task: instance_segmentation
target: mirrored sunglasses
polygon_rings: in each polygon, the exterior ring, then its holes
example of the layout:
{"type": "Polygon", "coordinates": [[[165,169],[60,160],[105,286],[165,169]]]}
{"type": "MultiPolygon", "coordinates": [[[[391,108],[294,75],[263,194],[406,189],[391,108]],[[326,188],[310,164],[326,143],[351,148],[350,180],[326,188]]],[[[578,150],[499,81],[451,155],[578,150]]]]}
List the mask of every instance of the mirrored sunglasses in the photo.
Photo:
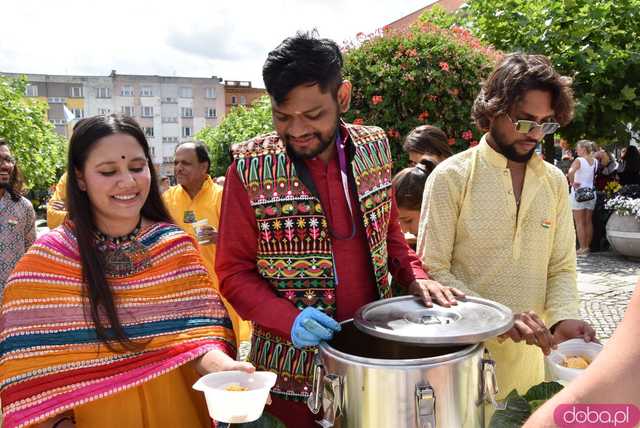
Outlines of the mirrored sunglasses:
{"type": "Polygon", "coordinates": [[[518,120],[514,122],[513,121],[516,131],[523,134],[527,134],[539,128],[541,128],[542,133],[546,135],[551,134],[558,130],[561,126],[555,122],[547,122],[540,124],[534,121],[526,120],[518,120]]]}

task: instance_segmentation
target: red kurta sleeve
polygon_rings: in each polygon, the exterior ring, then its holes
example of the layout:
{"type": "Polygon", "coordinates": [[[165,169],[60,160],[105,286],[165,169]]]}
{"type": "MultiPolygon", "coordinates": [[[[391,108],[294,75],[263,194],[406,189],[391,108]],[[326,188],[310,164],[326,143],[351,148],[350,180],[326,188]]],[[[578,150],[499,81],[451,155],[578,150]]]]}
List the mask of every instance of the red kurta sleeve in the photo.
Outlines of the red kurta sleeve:
{"type": "Polygon", "coordinates": [[[392,204],[388,229],[387,241],[388,251],[388,264],[391,275],[397,280],[400,285],[407,287],[412,282],[417,279],[429,279],[429,277],[422,267],[422,263],[416,254],[408,245],[401,230],[398,218],[399,218],[398,209],[394,197],[392,200],[392,204]]]}
{"type": "Polygon", "coordinates": [[[227,171],[224,189],[216,261],[216,272],[219,278],[221,291],[224,296],[243,319],[252,321],[264,327],[275,330],[285,337],[289,337],[293,321],[300,312],[291,302],[276,295],[272,287],[258,272],[256,263],[257,257],[258,229],[254,211],[251,207],[248,195],[237,174],[234,162],[227,171]]]}

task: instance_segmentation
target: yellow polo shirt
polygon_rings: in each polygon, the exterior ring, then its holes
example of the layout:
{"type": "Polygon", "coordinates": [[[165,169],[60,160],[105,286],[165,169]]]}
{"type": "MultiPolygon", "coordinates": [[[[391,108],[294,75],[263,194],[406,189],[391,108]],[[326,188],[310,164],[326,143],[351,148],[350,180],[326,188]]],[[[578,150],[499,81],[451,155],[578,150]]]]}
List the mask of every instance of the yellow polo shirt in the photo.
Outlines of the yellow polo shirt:
{"type": "MultiPolygon", "coordinates": [[[[185,189],[180,185],[170,187],[162,196],[164,202],[170,214],[178,226],[197,240],[196,235],[191,223],[204,219],[208,219],[208,224],[218,229],[219,225],[223,188],[217,184],[208,176],[197,195],[193,200],[185,189]]],[[[249,322],[242,320],[228,302],[223,300],[230,316],[238,345],[243,341],[250,340],[251,326],[249,322]]],[[[211,277],[215,288],[219,291],[219,285],[215,270],[216,245],[199,245],[203,261],[211,277]]]]}
{"type": "MultiPolygon", "coordinates": [[[[511,308],[514,313],[532,310],[541,315],[549,327],[562,319],[578,319],[579,299],[576,282],[575,232],[569,202],[567,181],[560,170],[535,155],[527,162],[520,207],[516,206],[510,171],[507,167],[507,159],[490,147],[484,137],[479,145],[442,162],[429,177],[425,187],[417,245],[418,252],[431,277],[445,285],[458,287],[468,294],[494,300],[511,308]]],[[[491,340],[486,344],[497,364],[498,383],[501,395],[505,396],[515,387],[523,394],[532,386],[542,381],[544,376],[543,354],[539,348],[509,340],[501,344],[491,340]]]]}

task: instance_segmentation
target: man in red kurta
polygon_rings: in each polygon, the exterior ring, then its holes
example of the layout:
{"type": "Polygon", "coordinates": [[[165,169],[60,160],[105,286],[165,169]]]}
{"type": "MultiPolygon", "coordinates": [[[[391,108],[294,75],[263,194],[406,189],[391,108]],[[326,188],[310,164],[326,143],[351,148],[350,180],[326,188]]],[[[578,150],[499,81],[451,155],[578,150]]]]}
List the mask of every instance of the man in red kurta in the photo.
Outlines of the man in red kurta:
{"type": "Polygon", "coordinates": [[[253,321],[255,327],[250,358],[259,370],[271,370],[279,374],[278,382],[272,391],[273,403],[267,410],[290,427],[312,427],[314,419],[305,402],[309,394],[315,347],[321,340],[328,340],[340,327],[337,322],[351,318],[359,307],[378,299],[392,296],[389,272],[406,292],[418,295],[430,306],[432,297],[445,306],[455,303],[456,290],[443,287],[429,279],[415,253],[406,244],[398,223],[398,213],[391,192],[391,156],[385,132],[378,128],[345,124],[338,119],[349,108],[351,85],[341,77],[342,56],[335,42],[305,34],[299,34],[286,40],[269,54],[263,70],[264,80],[272,101],[273,120],[276,132],[235,146],[233,151],[235,160],[226,175],[216,267],[223,294],[243,318],[253,321]]]}

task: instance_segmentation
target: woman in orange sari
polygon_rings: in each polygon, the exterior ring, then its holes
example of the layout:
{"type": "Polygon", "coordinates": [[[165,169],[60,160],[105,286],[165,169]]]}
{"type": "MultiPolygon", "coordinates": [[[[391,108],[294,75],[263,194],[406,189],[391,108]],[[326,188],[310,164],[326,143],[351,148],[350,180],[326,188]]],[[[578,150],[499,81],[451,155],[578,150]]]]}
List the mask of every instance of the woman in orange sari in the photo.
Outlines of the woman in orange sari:
{"type": "Polygon", "coordinates": [[[69,220],[39,239],[18,263],[6,287],[0,315],[0,392],[5,428],[36,425],[51,427],[211,427],[203,397],[190,388],[200,374],[223,370],[254,370],[253,365],[233,360],[235,346],[229,318],[211,283],[192,239],[173,224],[162,202],[147,142],[141,129],[133,119],[112,115],[87,118],[76,125],[69,147],[67,192],[69,220]]]}

